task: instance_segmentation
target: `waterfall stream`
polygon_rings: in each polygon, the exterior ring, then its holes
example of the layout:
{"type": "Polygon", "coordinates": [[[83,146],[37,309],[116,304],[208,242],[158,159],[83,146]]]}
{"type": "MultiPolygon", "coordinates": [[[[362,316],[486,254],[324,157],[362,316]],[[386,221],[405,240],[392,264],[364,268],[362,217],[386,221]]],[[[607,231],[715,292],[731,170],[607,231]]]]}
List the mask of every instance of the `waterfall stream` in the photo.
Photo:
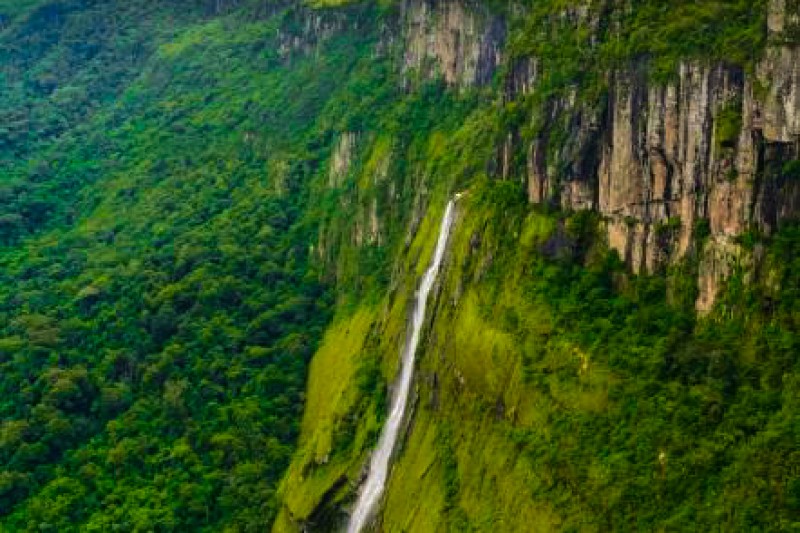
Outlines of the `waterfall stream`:
{"type": "Polygon", "coordinates": [[[422,279],[414,304],[412,332],[403,352],[401,363],[401,372],[395,388],[389,416],[385,424],[377,447],[373,452],[367,479],[362,488],[348,526],[348,533],[360,533],[374,513],[384,491],[392,456],[399,434],[409,398],[415,362],[415,356],[425,318],[428,296],[436,280],[447,245],[454,216],[454,199],[447,204],[441,224],[437,245],[429,266],[422,279]]]}

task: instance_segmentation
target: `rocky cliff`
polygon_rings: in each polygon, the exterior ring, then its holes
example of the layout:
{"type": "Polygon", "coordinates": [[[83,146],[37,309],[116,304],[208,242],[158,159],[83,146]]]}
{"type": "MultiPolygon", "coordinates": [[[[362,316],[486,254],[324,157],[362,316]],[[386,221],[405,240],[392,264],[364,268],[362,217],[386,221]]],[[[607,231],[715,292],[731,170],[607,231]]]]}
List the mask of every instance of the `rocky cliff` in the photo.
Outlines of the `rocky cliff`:
{"type": "MultiPolygon", "coordinates": [[[[770,235],[783,222],[796,216],[800,205],[800,185],[790,163],[798,158],[800,101],[798,97],[800,49],[792,37],[797,31],[798,5],[777,0],[769,3],[768,46],[752,70],[722,62],[683,61],[668,83],[653,82],[646,74],[646,66],[636,63],[606,72],[607,92],[602,101],[580,99],[580,86],[545,101],[536,111],[544,117],[541,129],[528,144],[520,143],[514,148],[526,152],[529,201],[554,204],[566,209],[595,209],[604,216],[609,245],[637,272],[654,272],[691,256],[699,262],[697,310],[709,311],[721,284],[736,266],[752,260],[736,239],[751,230],[770,235]],[[561,145],[552,145],[555,132],[561,145]]],[[[537,90],[529,87],[530,69],[516,69],[510,75],[511,96],[537,90]]],[[[563,14],[568,23],[596,31],[600,19],[585,12],[563,14]]],[[[502,148],[501,175],[508,176],[508,141],[502,148]]],[[[525,58],[521,65],[535,64],[536,58],[525,58]]]]}
{"type": "Polygon", "coordinates": [[[489,83],[502,60],[506,35],[505,18],[491,12],[479,1],[462,1],[440,2],[428,0],[405,0],[403,4],[403,68],[409,76],[421,75],[425,77],[440,76],[451,86],[468,87],[489,83]]]}
{"type": "MultiPolygon", "coordinates": [[[[739,242],[750,231],[768,235],[797,215],[800,204],[800,181],[791,162],[797,159],[800,142],[800,48],[797,43],[799,8],[795,2],[771,0],[766,21],[767,45],[751,65],[738,65],[727,61],[689,58],[680,61],[666,79],[652,79],[647,57],[635,58],[606,69],[593,66],[595,76],[590,87],[581,75],[553,90],[545,58],[526,52],[514,44],[530,29],[518,21],[531,17],[530,9],[515,3],[503,10],[491,9],[482,3],[463,0],[440,2],[405,0],[392,33],[400,36],[386,40],[397,46],[405,86],[410,91],[418,80],[441,78],[449,86],[463,90],[476,88],[492,96],[491,81],[499,76],[501,90],[494,94],[500,108],[512,106],[525,110],[515,124],[502,126],[496,136],[497,156],[487,167],[498,179],[525,181],[531,203],[554,205],[567,210],[597,210],[603,217],[609,246],[636,272],[659,272],[690,258],[697,272],[697,310],[708,312],[722,283],[738,265],[750,269],[757,258],[739,242]]],[[[608,2],[584,2],[547,15],[545,36],[579,34],[579,45],[599,57],[604,42],[614,38],[619,8],[608,2]]],[[[367,242],[378,240],[377,206],[371,206],[372,214],[365,213],[356,240],[367,242]]],[[[346,131],[336,150],[332,184],[341,173],[342,154],[353,148],[346,131]]],[[[584,60],[576,60],[576,65],[589,70],[584,60]]]]}
{"type": "MultiPolygon", "coordinates": [[[[420,356],[416,400],[378,524],[385,531],[492,530],[595,530],[671,528],[665,516],[639,519],[638,490],[659,502],[683,482],[699,494],[707,479],[724,470],[722,485],[735,482],[736,476],[713,462],[729,449],[692,455],[699,446],[685,435],[709,430],[708,442],[716,442],[726,403],[742,399],[730,392],[746,379],[732,348],[694,342],[693,320],[716,311],[731,278],[774,284],[783,275],[765,241],[791,225],[800,210],[799,3],[766,0],[752,8],[760,15],[747,28],[761,36],[744,59],[696,48],[663,62],[657,51],[621,50],[616,41],[631,42],[630,17],[639,7],[624,1],[546,2],[540,4],[407,0],[386,14],[376,52],[389,59],[398,90],[415,105],[430,105],[403,135],[346,125],[333,134],[325,187],[347,214],[324,221],[317,255],[344,280],[356,255],[388,249],[391,264],[386,292],[338,315],[312,368],[311,390],[300,448],[282,490],[284,504],[275,531],[332,530],[345,519],[384,411],[386,389],[371,394],[364,386],[364,366],[391,384],[417,279],[430,254],[441,206],[454,192],[467,189],[420,356]],[[632,286],[670,301],[676,285],[691,286],[680,305],[621,302],[616,296],[632,286]],[[580,263],[592,271],[583,278],[558,271],[560,261],[580,263]],[[625,271],[605,272],[618,266],[609,249],[625,262],[625,271]],[[637,434],[639,426],[653,423],[659,429],[637,434]]],[[[720,495],[724,516],[705,517],[706,523],[742,524],[732,501],[720,495]]],[[[743,360],[760,361],[770,341],[741,340],[743,360]]],[[[647,511],[694,520],[674,513],[684,500],[647,511]]]]}

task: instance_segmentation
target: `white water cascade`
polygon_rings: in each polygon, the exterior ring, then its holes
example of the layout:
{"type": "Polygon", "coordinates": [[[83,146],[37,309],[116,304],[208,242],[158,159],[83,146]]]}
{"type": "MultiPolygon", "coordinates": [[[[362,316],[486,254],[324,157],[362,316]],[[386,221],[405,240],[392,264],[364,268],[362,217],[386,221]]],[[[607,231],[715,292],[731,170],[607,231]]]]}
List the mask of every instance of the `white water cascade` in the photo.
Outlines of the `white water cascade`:
{"type": "Polygon", "coordinates": [[[385,424],[377,447],[373,452],[368,477],[362,488],[348,526],[348,533],[360,533],[374,513],[383,493],[388,474],[391,459],[397,440],[408,402],[415,363],[415,356],[425,318],[428,296],[436,280],[447,245],[454,216],[454,201],[450,200],[441,223],[440,231],[435,251],[430,264],[423,277],[415,299],[413,316],[412,333],[402,354],[401,371],[392,400],[390,414],[385,424]]]}

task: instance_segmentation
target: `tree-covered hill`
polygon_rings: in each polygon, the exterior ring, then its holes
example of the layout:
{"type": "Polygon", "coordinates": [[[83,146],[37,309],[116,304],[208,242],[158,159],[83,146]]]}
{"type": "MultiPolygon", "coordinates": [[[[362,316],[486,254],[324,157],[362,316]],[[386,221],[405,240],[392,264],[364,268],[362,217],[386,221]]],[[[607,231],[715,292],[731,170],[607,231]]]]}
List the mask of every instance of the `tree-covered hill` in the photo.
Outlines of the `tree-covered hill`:
{"type": "Polygon", "coordinates": [[[375,527],[382,531],[795,531],[800,525],[799,255],[800,6],[796,0],[553,0],[519,1],[434,0],[0,0],[0,531],[335,531],[343,525],[384,419],[417,283],[433,250],[443,207],[456,191],[463,192],[440,279],[434,288],[423,333],[408,422],[375,527]]]}
{"type": "Polygon", "coordinates": [[[380,68],[362,65],[370,33],[318,44],[324,62],[300,50],[281,50],[277,35],[296,33],[297,9],[256,3],[227,10],[206,2],[93,2],[73,1],[2,5],[2,89],[0,97],[0,234],[0,530],[221,530],[264,531],[275,513],[275,486],[292,454],[301,410],[306,366],[330,313],[331,297],[308,253],[316,237],[311,184],[321,174],[331,128],[359,112],[341,112],[364,82],[380,91],[380,68]]]}

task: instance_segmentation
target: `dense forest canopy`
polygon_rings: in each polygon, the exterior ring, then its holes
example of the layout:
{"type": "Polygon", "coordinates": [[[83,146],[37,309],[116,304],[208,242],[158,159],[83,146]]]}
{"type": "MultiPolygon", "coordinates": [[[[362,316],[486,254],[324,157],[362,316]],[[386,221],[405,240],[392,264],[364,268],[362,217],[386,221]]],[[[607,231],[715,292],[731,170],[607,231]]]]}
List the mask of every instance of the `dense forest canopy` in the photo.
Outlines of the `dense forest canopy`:
{"type": "MultiPolygon", "coordinates": [[[[335,133],[349,127],[386,128],[406,145],[433,125],[433,110],[449,99],[439,86],[408,96],[385,60],[369,55],[381,13],[365,5],[334,19],[334,26],[349,17],[371,30],[321,40],[305,34],[307,9],[285,3],[156,2],[93,2],[73,1],[2,5],[4,86],[0,109],[1,210],[0,217],[0,458],[0,523],[13,530],[150,530],[223,529],[264,531],[276,511],[275,491],[297,439],[307,365],[331,312],[333,280],[312,256],[321,220],[332,217],[346,224],[347,212],[330,212],[339,193],[327,190],[327,163],[335,133]],[[286,48],[295,38],[304,44],[286,48]]],[[[339,292],[357,296],[385,281],[386,253],[377,250],[352,259],[364,275],[339,275],[339,292]]]]}
{"type": "Polygon", "coordinates": [[[219,529],[227,525],[262,532],[274,513],[274,487],[288,461],[297,432],[306,365],[329,314],[330,298],[308,258],[315,226],[307,219],[310,183],[324,154],[325,110],[339,106],[340,80],[359,62],[358,41],[332,43],[331,60],[322,64],[300,56],[287,67],[277,55],[275,27],[292,19],[265,19],[255,12],[217,13],[200,2],[70,2],[48,3],[26,12],[19,4],[2,31],[3,94],[0,106],[1,179],[0,338],[0,511],[5,529],[100,530],[219,529]]]}
{"type": "MultiPolygon", "coordinates": [[[[696,313],[698,258],[709,238],[708,219],[696,220],[695,254],[655,272],[634,274],[602,237],[603,218],[596,213],[527,202],[528,151],[505,156],[504,145],[548,132],[543,153],[568,153],[575,129],[556,112],[575,101],[607,120],[613,69],[632,64],[654,88],[673,83],[684,62],[733,65],[741,75],[755,71],[769,41],[767,0],[457,2],[445,24],[472,24],[463,12],[473,8],[507,39],[506,48],[489,51],[508,60],[482,84],[460,84],[411,63],[400,29],[409,2],[226,0],[0,0],[0,531],[263,531],[307,523],[322,530],[334,530],[352,500],[367,453],[377,438],[415,284],[430,255],[441,208],[454,191],[466,191],[423,348],[413,430],[386,503],[385,530],[402,530],[411,499],[431,497],[429,529],[488,530],[510,522],[520,500],[551,530],[681,530],[718,525],[739,530],[795,530],[800,509],[800,362],[800,228],[789,220],[769,234],[754,227],[731,240],[760,260],[757,273],[733,268],[712,314],[696,313]],[[514,91],[508,81],[527,57],[536,57],[536,91],[514,91]],[[509,394],[536,405],[535,414],[505,408],[509,394]],[[308,375],[313,354],[331,369],[321,380],[308,375]],[[483,475],[496,465],[515,470],[501,480],[483,475]],[[471,457],[492,456],[476,475],[471,457]],[[508,506],[474,497],[483,489],[508,506]]],[[[714,112],[714,150],[730,149],[742,132],[741,100],[714,112]]],[[[777,158],[756,181],[784,185],[800,179],[796,150],[772,148],[777,158]]],[[[679,232],[682,221],[672,218],[654,229],[661,238],[679,232]]]]}

